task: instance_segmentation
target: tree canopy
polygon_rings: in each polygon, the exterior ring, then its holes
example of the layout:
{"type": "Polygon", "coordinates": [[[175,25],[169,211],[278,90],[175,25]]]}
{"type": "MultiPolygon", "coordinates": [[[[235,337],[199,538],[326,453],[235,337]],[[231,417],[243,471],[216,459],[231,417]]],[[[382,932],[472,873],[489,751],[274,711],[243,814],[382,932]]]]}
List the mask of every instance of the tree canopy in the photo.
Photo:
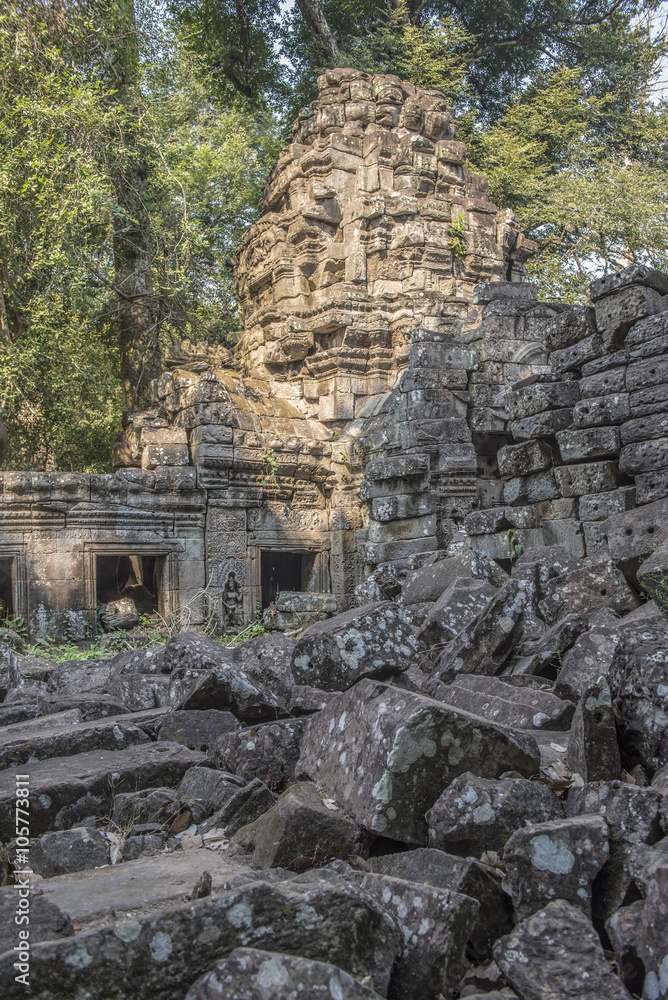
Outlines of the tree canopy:
{"type": "Polygon", "coordinates": [[[668,109],[657,85],[668,42],[657,0],[499,0],[295,0],[64,0],[7,0],[0,14],[0,405],[11,439],[10,467],[106,470],[112,441],[120,430],[123,412],[144,405],[165,344],[186,338],[224,343],[238,323],[227,261],[257,211],[262,184],[299,108],[317,95],[316,78],[328,65],[352,65],[371,72],[388,72],[448,95],[473,167],[489,175],[492,197],[500,207],[510,207],[541,249],[529,266],[543,296],[583,300],[591,277],[635,261],[668,268],[668,109]]]}

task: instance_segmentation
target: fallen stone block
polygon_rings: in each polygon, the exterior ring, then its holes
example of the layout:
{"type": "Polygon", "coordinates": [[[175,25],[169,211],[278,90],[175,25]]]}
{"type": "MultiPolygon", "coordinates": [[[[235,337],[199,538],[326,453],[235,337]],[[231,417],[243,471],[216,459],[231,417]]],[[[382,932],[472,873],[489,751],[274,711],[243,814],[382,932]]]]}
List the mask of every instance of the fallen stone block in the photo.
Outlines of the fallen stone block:
{"type": "Polygon", "coordinates": [[[4,701],[9,690],[19,686],[21,681],[20,664],[19,657],[8,644],[4,642],[0,644],[0,701],[4,701]]]}
{"type": "Polygon", "coordinates": [[[351,610],[310,627],[297,642],[292,659],[292,673],[296,683],[334,691],[345,690],[364,677],[375,677],[381,679],[407,670],[420,648],[413,629],[397,605],[389,602],[381,602],[351,610]]]}
{"type": "Polygon", "coordinates": [[[621,774],[621,761],[617,738],[617,731],[609,686],[605,677],[600,677],[590,684],[584,692],[575,713],[568,743],[567,763],[574,773],[579,773],[585,782],[615,780],[621,774]]]}
{"type": "Polygon", "coordinates": [[[294,871],[317,867],[334,858],[346,859],[352,855],[364,856],[368,854],[369,836],[331,800],[321,798],[313,784],[302,782],[293,785],[283,793],[272,807],[251,824],[241,827],[234,836],[233,843],[250,855],[254,865],[261,869],[281,867],[294,871]]]}
{"type": "MultiPolygon", "coordinates": [[[[149,742],[118,751],[92,751],[68,757],[52,758],[29,766],[30,831],[34,836],[52,829],[60,811],[73,806],[80,800],[90,796],[99,800],[101,809],[107,808],[116,793],[162,785],[176,785],[187,769],[197,764],[211,764],[205,756],[175,744],[149,742]]],[[[0,837],[14,837],[15,776],[13,770],[0,771],[0,837]]]]}
{"type": "Polygon", "coordinates": [[[401,931],[403,942],[402,952],[393,969],[388,992],[389,997],[405,1000],[418,1000],[446,993],[461,977],[467,966],[464,955],[468,940],[476,924],[479,908],[478,902],[467,896],[444,889],[408,881],[372,872],[363,878],[361,885],[390,915],[401,931]]]}
{"type": "Polygon", "coordinates": [[[496,592],[492,585],[483,580],[467,577],[463,577],[452,583],[431,608],[417,636],[421,649],[427,653],[430,659],[436,659],[445,646],[479,613],[482,604],[487,604],[494,596],[496,592]]]}
{"type": "Polygon", "coordinates": [[[54,832],[41,837],[30,849],[30,865],[36,873],[44,877],[58,876],[66,873],[90,869],[109,864],[110,858],[109,850],[110,842],[101,832],[93,828],[75,828],[68,830],[54,832]]]}
{"type": "Polygon", "coordinates": [[[620,732],[623,762],[628,769],[639,761],[651,774],[668,763],[668,622],[653,619],[623,630],[609,670],[609,679],[612,696],[616,698],[624,718],[624,723],[620,732]]]}
{"type": "Polygon", "coordinates": [[[559,898],[520,923],[511,934],[497,942],[494,950],[496,963],[523,1000],[563,1000],[567,997],[582,1000],[630,1000],[630,995],[606,960],[600,941],[589,920],[578,908],[559,898]]]}
{"type": "Polygon", "coordinates": [[[380,682],[365,680],[332,700],[323,711],[308,721],[296,774],[310,778],[365,829],[401,841],[424,844],[426,833],[424,815],[448,784],[466,769],[487,777],[496,777],[508,769],[529,776],[538,769],[538,752],[535,742],[525,734],[516,733],[430,699],[380,682]]]}
{"type": "Polygon", "coordinates": [[[0,768],[19,767],[55,757],[67,757],[98,750],[114,751],[137,745],[150,743],[150,739],[142,729],[125,721],[112,719],[103,721],[79,722],[69,726],[56,726],[29,734],[20,723],[18,729],[23,731],[21,736],[15,729],[7,727],[0,734],[0,768]]]}
{"type": "Polygon", "coordinates": [[[511,578],[486,605],[475,619],[469,622],[445,651],[436,660],[433,677],[447,684],[459,673],[494,675],[500,670],[520,638],[522,630],[522,614],[535,595],[535,587],[530,580],[511,578]]]}
{"type": "Polygon", "coordinates": [[[378,1000],[379,994],[363,985],[347,973],[331,964],[290,955],[250,948],[236,948],[228,958],[218,963],[214,969],[196,981],[187,992],[185,1000],[293,1000],[297,997],[327,1000],[338,997],[350,1000],[378,1000]]]}
{"type": "Polygon", "coordinates": [[[307,721],[305,717],[297,719],[287,719],[238,730],[221,737],[216,746],[215,757],[217,766],[240,776],[247,781],[258,778],[273,790],[282,790],[286,785],[294,780],[297,761],[299,757],[301,742],[307,721]]]}
{"type": "Polygon", "coordinates": [[[560,619],[533,644],[526,650],[522,650],[523,655],[513,663],[510,673],[514,676],[527,675],[531,676],[543,673],[556,664],[556,670],[562,666],[564,655],[587,629],[588,621],[584,615],[570,614],[560,619]]]}
{"type": "Polygon", "coordinates": [[[514,832],[505,844],[503,855],[507,873],[503,886],[511,896],[518,919],[523,920],[555,898],[567,901],[591,916],[592,883],[609,858],[609,829],[602,816],[571,817],[540,823],[530,823],[514,832]]]}
{"type": "Polygon", "coordinates": [[[635,947],[645,970],[643,996],[649,1000],[665,998],[668,993],[668,923],[666,919],[666,894],[668,890],[668,864],[657,869],[649,885],[647,896],[635,937],[635,947]]]}
{"type": "Polygon", "coordinates": [[[156,787],[130,792],[115,794],[112,811],[112,819],[118,827],[129,827],[138,824],[155,823],[164,824],[174,819],[181,811],[181,802],[179,794],[168,787],[156,787]]]}
{"type": "Polygon", "coordinates": [[[467,549],[462,554],[448,558],[408,573],[402,590],[401,603],[407,605],[429,601],[437,601],[450,586],[462,577],[473,577],[484,580],[498,588],[508,580],[508,576],[496,563],[467,549]]]}
{"type": "MultiPolygon", "coordinates": [[[[166,1000],[182,1000],[190,985],[236,948],[259,944],[273,952],[286,953],[333,964],[355,977],[370,976],[378,992],[385,996],[392,966],[401,948],[401,937],[392,919],[369,894],[346,881],[332,877],[301,886],[296,880],[275,884],[259,881],[223,893],[218,897],[177,905],[165,912],[121,921],[65,939],[31,946],[30,971],[32,994],[37,1000],[53,1000],[54,996],[73,996],[85,992],[90,1000],[123,1000],[136,996],[166,1000]]],[[[13,953],[0,956],[0,979],[7,984],[6,1000],[18,1000],[26,995],[23,985],[14,981],[13,953]]]]}
{"type": "MultiPolygon", "coordinates": [[[[31,945],[43,941],[71,937],[75,934],[71,918],[41,892],[33,889],[29,895],[29,940],[31,945]]],[[[18,932],[24,924],[17,924],[15,920],[17,908],[16,886],[8,886],[0,889],[0,955],[6,952],[11,953],[19,942],[18,932]]],[[[19,974],[15,970],[13,975],[19,974]]]]}
{"type": "Polygon", "coordinates": [[[199,832],[205,834],[210,831],[217,830],[228,839],[243,827],[253,822],[274,806],[277,796],[262,782],[256,778],[236,790],[226,800],[223,806],[217,811],[204,823],[199,832]]]}
{"type": "Polygon", "coordinates": [[[194,711],[171,711],[161,718],[156,728],[159,740],[173,742],[202,752],[213,751],[217,742],[223,734],[240,730],[241,724],[232,713],[214,709],[194,711]]]}
{"type": "Polygon", "coordinates": [[[622,614],[634,610],[640,602],[622,574],[606,552],[591,559],[582,568],[547,582],[546,597],[538,604],[544,620],[551,624],[568,613],[579,613],[587,615],[604,605],[611,607],[615,612],[622,614]]]}
{"type": "Polygon", "coordinates": [[[511,835],[527,822],[540,823],[563,818],[565,814],[564,804],[546,785],[517,778],[506,778],[494,781],[466,772],[449,785],[426,814],[429,846],[462,857],[481,857],[485,851],[501,852],[511,835]]]}
{"type": "Polygon", "coordinates": [[[544,729],[560,731],[568,730],[575,711],[575,704],[558,699],[548,692],[508,684],[498,678],[490,678],[469,674],[456,675],[451,684],[445,684],[430,679],[425,685],[426,693],[436,700],[464,710],[482,718],[508,727],[527,731],[544,729]]]}
{"type": "Polygon", "coordinates": [[[413,850],[371,858],[369,862],[374,872],[411,882],[423,883],[469,896],[481,903],[476,924],[470,935],[467,952],[479,960],[490,959],[492,945],[501,935],[509,932],[513,926],[511,902],[501,886],[502,876],[498,870],[471,858],[461,858],[433,848],[418,848],[413,850]]]}

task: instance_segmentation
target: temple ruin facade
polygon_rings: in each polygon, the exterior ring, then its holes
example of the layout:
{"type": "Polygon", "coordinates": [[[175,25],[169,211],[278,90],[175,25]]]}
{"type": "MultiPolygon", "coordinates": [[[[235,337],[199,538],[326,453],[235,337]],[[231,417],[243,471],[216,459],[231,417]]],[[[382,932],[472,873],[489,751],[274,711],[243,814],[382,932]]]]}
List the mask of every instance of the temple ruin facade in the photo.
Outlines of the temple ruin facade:
{"type": "Polygon", "coordinates": [[[87,638],[99,628],[98,607],[123,592],[132,595],[141,610],[183,614],[184,625],[213,622],[220,631],[238,628],[285,593],[302,594],[304,609],[343,610],[355,602],[355,588],[371,575],[402,574],[465,546],[510,565],[517,549],[556,543],[583,557],[607,546],[616,559],[636,561],[662,532],[668,505],[668,438],[660,418],[668,397],[668,276],[637,266],[594,282],[588,308],[538,301],[535,287],[524,280],[524,264],[534,250],[510,212],[491,204],[486,179],[470,171],[445,98],[392,77],[336,68],[319,77],[319,98],[301,112],[289,143],[267,179],[257,222],[248,230],[233,260],[241,327],[234,350],[186,342],[167,351],[165,372],[153,385],[153,409],[130,414],[109,475],[21,472],[0,473],[0,600],[11,613],[27,620],[31,634],[87,638]]]}

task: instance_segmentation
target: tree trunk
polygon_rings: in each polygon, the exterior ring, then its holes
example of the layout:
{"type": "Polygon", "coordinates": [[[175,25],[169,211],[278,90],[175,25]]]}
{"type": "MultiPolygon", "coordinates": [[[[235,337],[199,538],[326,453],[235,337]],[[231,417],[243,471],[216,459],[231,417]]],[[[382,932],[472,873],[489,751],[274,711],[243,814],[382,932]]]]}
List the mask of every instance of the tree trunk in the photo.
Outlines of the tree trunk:
{"type": "Polygon", "coordinates": [[[335,65],[340,58],[341,52],[335,37],[327,21],[322,8],[318,0],[297,0],[297,5],[306,23],[314,35],[322,42],[329,57],[335,65]]]}
{"type": "MultiPolygon", "coordinates": [[[[121,378],[125,404],[128,410],[146,409],[151,405],[150,382],[162,372],[160,343],[153,298],[150,238],[150,218],[147,203],[147,157],[138,130],[129,124],[121,149],[112,166],[111,175],[117,206],[113,229],[113,244],[117,306],[118,341],[120,350],[121,378]]],[[[140,72],[134,6],[133,0],[116,0],[120,23],[114,60],[117,100],[127,109],[130,121],[135,117],[140,80],[140,72]]]]}

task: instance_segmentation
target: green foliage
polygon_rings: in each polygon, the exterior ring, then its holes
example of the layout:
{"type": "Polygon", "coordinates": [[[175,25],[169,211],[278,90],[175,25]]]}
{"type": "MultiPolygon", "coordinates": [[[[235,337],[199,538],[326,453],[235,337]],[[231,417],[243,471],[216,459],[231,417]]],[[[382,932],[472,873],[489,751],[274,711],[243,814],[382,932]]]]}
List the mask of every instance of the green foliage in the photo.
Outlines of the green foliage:
{"type": "Polygon", "coordinates": [[[449,244],[452,255],[455,260],[461,260],[467,255],[466,237],[465,220],[462,212],[457,218],[450,223],[450,228],[451,238],[449,244]]]}
{"type": "Polygon", "coordinates": [[[281,131],[269,113],[246,114],[237,99],[225,108],[215,102],[196,55],[186,53],[165,26],[150,34],[147,21],[140,36],[141,84],[134,103],[117,101],[118,66],[110,65],[109,51],[135,52],[115,0],[46,4],[36,0],[11,0],[0,13],[0,406],[12,443],[6,467],[108,471],[112,442],[120,430],[122,407],[117,307],[122,291],[116,284],[115,249],[118,232],[132,232],[139,224],[118,197],[117,172],[133,161],[142,172],[143,245],[149,277],[146,305],[160,344],[183,339],[225,341],[238,324],[227,261],[256,215],[262,181],[279,148],[281,131]]]}
{"type": "Polygon", "coordinates": [[[585,299],[592,274],[618,269],[630,263],[647,263],[658,268],[668,267],[668,105],[661,103],[628,110],[620,121],[617,93],[600,97],[586,90],[583,71],[564,69],[541,77],[526,94],[514,101],[503,118],[493,127],[470,136],[470,156],[476,167],[489,176],[491,197],[501,205],[514,208],[525,233],[539,243],[539,254],[529,263],[528,274],[538,285],[543,296],[575,301],[585,299]]]}

